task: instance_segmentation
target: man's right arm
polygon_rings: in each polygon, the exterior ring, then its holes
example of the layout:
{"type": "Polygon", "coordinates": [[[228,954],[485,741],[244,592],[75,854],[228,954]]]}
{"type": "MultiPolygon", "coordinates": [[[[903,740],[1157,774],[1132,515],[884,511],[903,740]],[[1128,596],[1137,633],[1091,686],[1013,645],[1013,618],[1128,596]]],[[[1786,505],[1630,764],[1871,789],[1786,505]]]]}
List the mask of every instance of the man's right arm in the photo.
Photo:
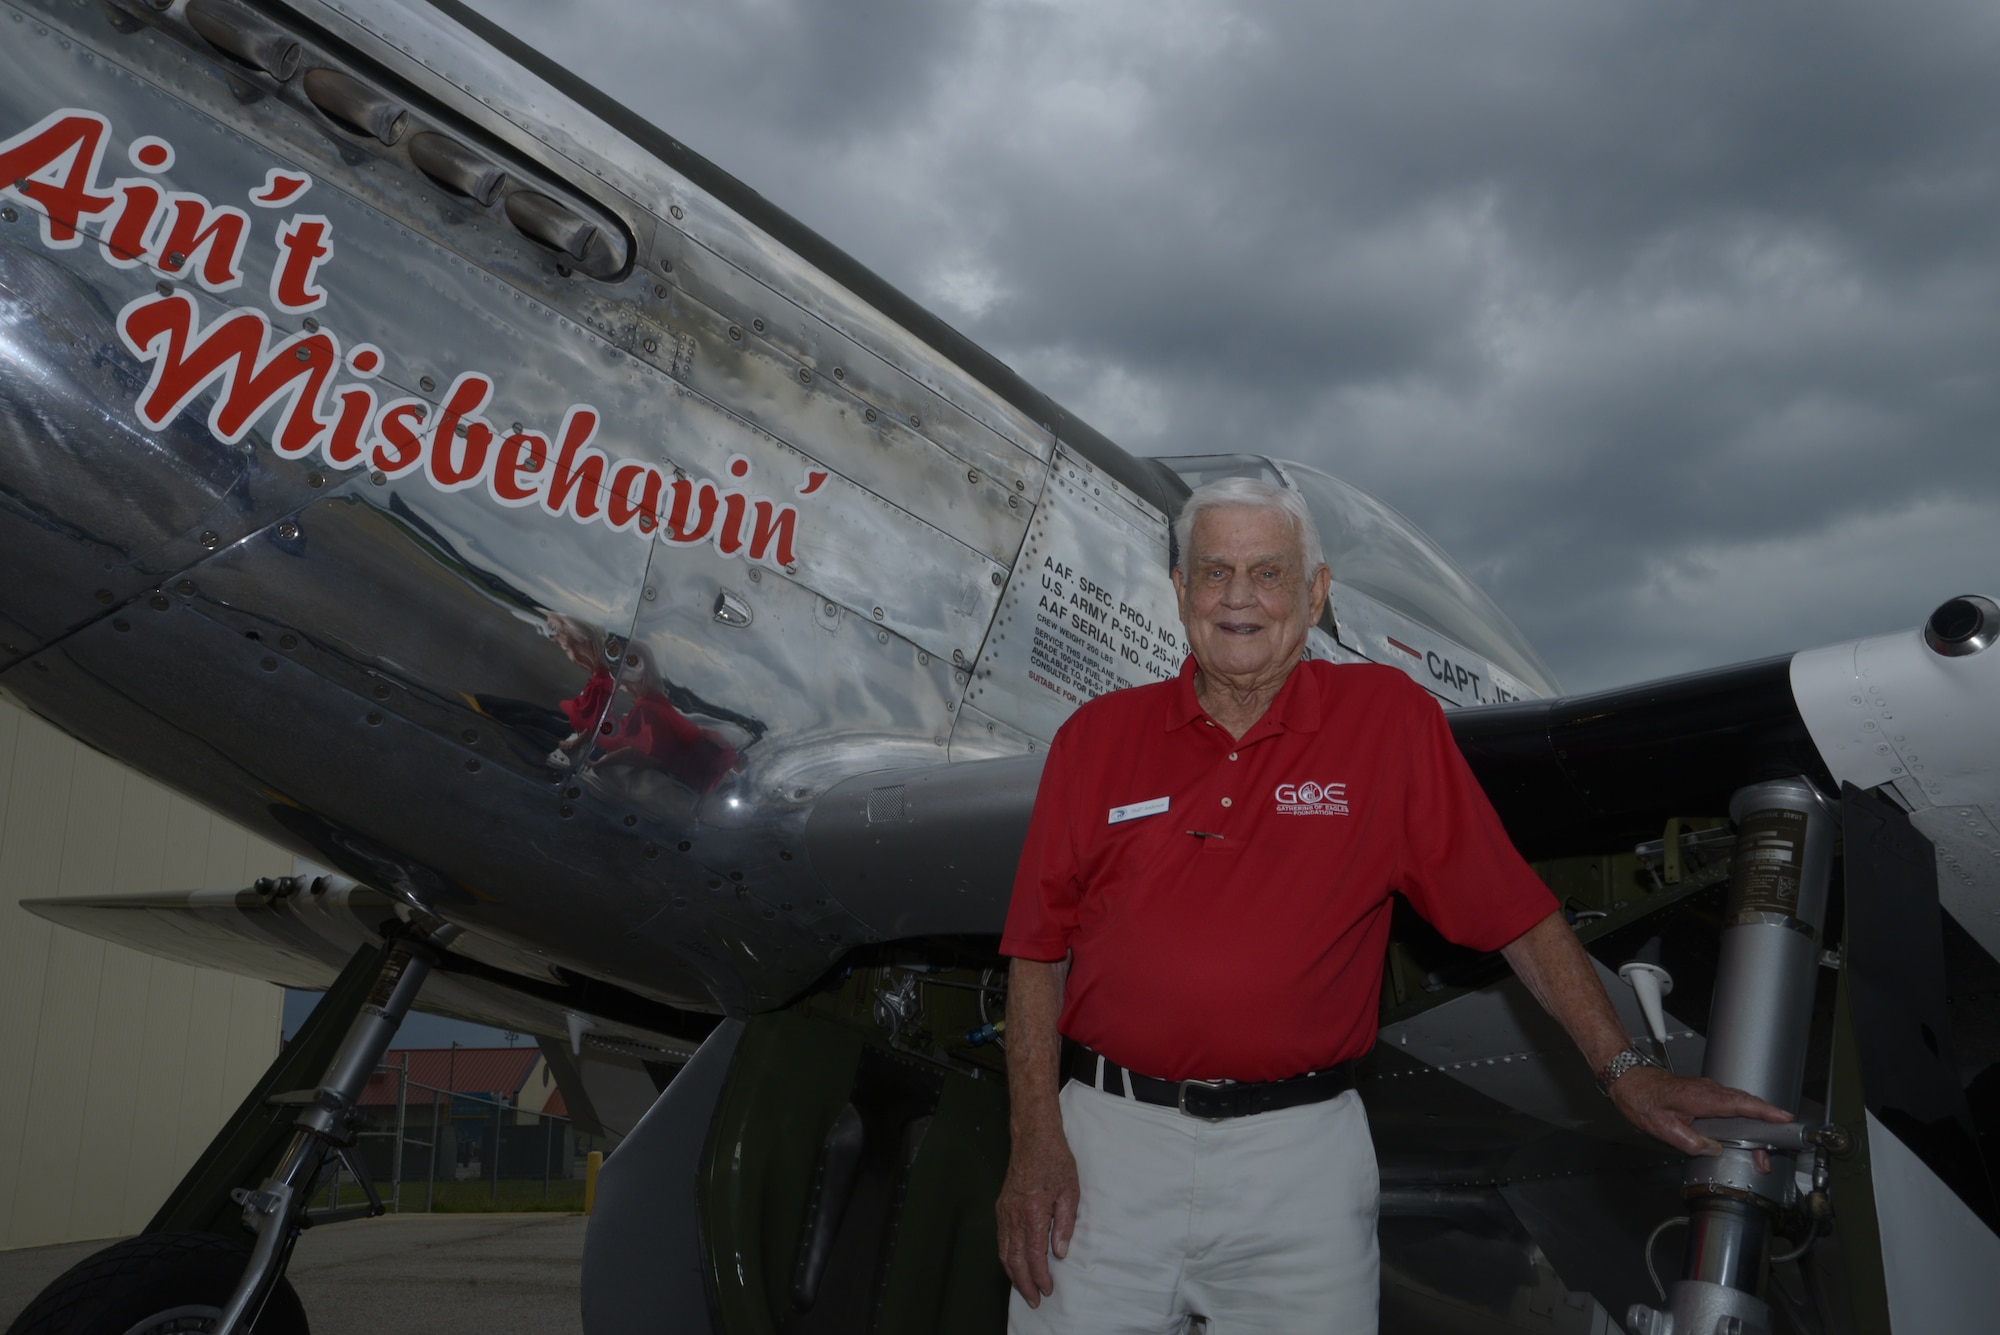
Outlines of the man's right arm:
{"type": "Polygon", "coordinates": [[[1076,1167],[1063,1130],[1057,1096],[1061,1086],[1059,1018],[1068,963],[1013,959],[1010,964],[1006,1033],[1012,1155],[996,1207],[1000,1258],[1010,1281],[1032,1308],[1053,1291],[1048,1252],[1065,1258],[1074,1227],[1080,1191],[1076,1167]]]}

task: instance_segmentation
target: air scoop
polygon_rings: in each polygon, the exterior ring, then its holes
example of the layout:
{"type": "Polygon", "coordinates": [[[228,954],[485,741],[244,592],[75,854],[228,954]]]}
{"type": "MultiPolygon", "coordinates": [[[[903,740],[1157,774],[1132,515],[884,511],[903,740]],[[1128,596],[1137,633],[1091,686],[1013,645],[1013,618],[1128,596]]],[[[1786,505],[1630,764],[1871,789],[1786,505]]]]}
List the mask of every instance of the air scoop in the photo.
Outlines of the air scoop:
{"type": "Polygon", "coordinates": [[[1945,657],[1961,657],[1981,652],[2000,637],[2000,605],[1983,596],[1968,594],[1952,598],[1938,607],[1931,615],[1924,627],[1924,641],[1933,652],[1945,657]]]}

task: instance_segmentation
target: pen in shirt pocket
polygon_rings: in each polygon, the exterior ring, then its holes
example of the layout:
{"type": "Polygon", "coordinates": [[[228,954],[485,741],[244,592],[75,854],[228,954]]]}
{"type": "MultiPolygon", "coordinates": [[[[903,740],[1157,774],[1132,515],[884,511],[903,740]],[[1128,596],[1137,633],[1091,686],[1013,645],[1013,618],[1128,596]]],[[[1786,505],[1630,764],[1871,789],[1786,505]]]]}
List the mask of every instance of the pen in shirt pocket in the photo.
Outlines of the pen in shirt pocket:
{"type": "Polygon", "coordinates": [[[1190,836],[1205,840],[1210,839],[1214,839],[1219,841],[1225,838],[1222,834],[1189,829],[1185,833],[1190,836]]]}

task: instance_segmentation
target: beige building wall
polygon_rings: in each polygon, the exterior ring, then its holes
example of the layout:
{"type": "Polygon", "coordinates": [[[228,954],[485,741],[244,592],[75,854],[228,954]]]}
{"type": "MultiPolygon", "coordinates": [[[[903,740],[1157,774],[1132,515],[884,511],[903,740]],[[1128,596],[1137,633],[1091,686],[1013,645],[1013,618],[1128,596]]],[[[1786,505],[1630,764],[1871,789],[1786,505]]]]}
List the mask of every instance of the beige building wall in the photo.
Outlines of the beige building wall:
{"type": "Polygon", "coordinates": [[[281,990],[273,985],[162,961],[45,922],[18,907],[21,898],[248,884],[259,876],[290,874],[292,856],[64,735],[0,698],[0,1249],[126,1235],[140,1230],[272,1059],[280,1041],[281,990]]]}

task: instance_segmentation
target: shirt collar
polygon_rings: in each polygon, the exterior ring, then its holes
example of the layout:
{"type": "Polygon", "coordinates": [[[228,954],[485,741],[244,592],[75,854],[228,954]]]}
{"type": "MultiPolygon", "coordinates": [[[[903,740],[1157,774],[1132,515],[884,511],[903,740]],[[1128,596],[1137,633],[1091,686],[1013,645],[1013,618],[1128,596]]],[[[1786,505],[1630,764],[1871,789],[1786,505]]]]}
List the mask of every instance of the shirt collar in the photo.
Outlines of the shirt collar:
{"type": "MultiPolygon", "coordinates": [[[[1316,673],[1302,670],[1303,660],[1294,666],[1265,714],[1242,740],[1246,743],[1269,732],[1317,732],[1321,722],[1320,685],[1316,673]]],[[[1165,722],[1165,730],[1171,731],[1205,719],[1206,715],[1197,697],[1194,682],[1197,666],[1194,656],[1188,655],[1184,660],[1177,678],[1165,722]]]]}

